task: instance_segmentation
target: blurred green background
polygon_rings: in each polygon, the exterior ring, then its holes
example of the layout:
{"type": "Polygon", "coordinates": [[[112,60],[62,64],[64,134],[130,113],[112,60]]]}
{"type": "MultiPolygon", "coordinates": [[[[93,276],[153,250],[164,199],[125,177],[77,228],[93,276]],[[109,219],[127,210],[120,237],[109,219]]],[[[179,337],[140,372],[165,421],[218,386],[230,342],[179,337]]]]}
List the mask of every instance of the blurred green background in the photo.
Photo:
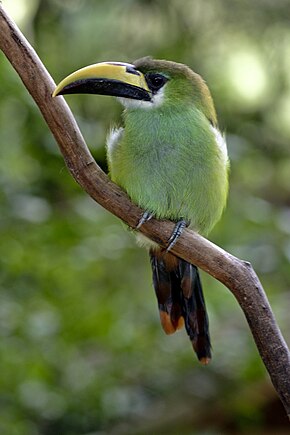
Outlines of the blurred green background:
{"type": "MultiPolygon", "coordinates": [[[[1,204],[0,343],[0,433],[9,435],[160,434],[288,434],[286,417],[259,357],[243,314],[230,292],[206,274],[202,275],[210,319],[214,359],[208,367],[201,367],[197,362],[185,332],[166,337],[160,327],[147,253],[136,247],[133,235],[116,219],[91,200],[69,176],[57,146],[34,103],[11,66],[1,53],[0,58],[0,197],[1,204]]],[[[74,70],[91,63],[107,60],[129,61],[147,55],[186,63],[205,78],[213,94],[221,127],[226,133],[231,162],[230,191],[227,211],[209,238],[235,255],[251,261],[265,287],[285,339],[290,340],[290,40],[290,2],[286,0],[194,0],[165,1],[141,0],[3,0],[3,4],[37,51],[57,83],[74,70]]],[[[98,163],[106,170],[104,144],[108,130],[119,123],[121,108],[112,97],[70,96],[67,100],[98,163]]]]}

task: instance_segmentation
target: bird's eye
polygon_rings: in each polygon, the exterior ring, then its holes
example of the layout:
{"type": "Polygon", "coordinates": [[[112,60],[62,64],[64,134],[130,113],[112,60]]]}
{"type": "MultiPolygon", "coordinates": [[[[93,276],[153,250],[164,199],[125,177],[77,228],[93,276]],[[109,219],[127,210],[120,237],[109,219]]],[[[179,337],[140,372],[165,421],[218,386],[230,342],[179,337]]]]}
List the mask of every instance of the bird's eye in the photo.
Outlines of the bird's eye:
{"type": "Polygon", "coordinates": [[[147,73],[145,77],[149,88],[153,93],[156,92],[164,86],[164,85],[168,80],[166,77],[161,74],[157,73],[147,73]]]}

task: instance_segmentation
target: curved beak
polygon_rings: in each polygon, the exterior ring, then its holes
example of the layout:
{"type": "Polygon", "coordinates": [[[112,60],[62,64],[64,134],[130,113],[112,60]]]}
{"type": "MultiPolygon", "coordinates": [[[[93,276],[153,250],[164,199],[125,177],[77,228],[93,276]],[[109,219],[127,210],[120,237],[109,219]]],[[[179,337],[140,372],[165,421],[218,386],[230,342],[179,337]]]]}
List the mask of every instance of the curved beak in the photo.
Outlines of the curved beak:
{"type": "Polygon", "coordinates": [[[131,64],[116,62],[102,62],[82,68],[71,74],[60,82],[53,93],[53,97],[66,94],[78,94],[83,93],[107,95],[140,100],[151,101],[151,93],[146,82],[144,75],[131,64]]]}

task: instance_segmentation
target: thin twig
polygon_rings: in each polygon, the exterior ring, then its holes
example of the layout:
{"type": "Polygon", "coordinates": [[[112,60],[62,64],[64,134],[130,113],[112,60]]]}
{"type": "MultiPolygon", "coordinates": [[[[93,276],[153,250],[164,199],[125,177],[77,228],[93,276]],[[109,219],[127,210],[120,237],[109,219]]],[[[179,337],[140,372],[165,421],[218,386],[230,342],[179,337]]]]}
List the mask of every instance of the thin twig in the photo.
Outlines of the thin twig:
{"type": "MultiPolygon", "coordinates": [[[[97,165],[89,151],[70,110],[63,98],[51,99],[55,84],[33,49],[13,22],[6,14],[0,4],[0,47],[17,72],[41,111],[62,152],[68,168],[75,179],[91,197],[109,211],[120,218],[131,227],[135,228],[143,212],[140,208],[133,204],[128,197],[120,188],[110,181],[97,165]]],[[[192,231],[186,230],[178,240],[172,252],[182,258],[196,265],[223,283],[233,293],[244,312],[260,354],[288,415],[290,417],[290,356],[288,348],[282,336],[262,286],[258,278],[250,264],[238,259],[192,231]]],[[[174,227],[172,222],[152,220],[141,227],[142,233],[164,247],[174,227]]]]}

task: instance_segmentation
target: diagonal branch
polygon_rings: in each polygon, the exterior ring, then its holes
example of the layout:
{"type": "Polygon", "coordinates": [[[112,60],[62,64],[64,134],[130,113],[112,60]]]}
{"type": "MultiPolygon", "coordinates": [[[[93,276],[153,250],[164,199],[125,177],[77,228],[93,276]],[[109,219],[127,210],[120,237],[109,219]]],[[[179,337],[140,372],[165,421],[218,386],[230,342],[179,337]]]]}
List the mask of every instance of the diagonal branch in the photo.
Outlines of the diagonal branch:
{"type": "MultiPolygon", "coordinates": [[[[33,49],[13,22],[5,13],[0,4],[0,47],[21,78],[24,84],[34,99],[57,142],[72,176],[92,198],[131,227],[135,228],[143,211],[131,202],[127,195],[117,186],[109,180],[95,162],[80,132],[72,113],[63,98],[54,99],[50,98],[55,84],[33,49]]],[[[192,231],[186,230],[178,240],[172,251],[176,255],[196,265],[223,283],[233,293],[244,312],[260,354],[288,415],[290,418],[290,354],[287,346],[282,336],[260,281],[249,263],[238,259],[192,231]]],[[[172,222],[152,220],[141,227],[142,233],[161,245],[165,246],[174,226],[172,222]]]]}

